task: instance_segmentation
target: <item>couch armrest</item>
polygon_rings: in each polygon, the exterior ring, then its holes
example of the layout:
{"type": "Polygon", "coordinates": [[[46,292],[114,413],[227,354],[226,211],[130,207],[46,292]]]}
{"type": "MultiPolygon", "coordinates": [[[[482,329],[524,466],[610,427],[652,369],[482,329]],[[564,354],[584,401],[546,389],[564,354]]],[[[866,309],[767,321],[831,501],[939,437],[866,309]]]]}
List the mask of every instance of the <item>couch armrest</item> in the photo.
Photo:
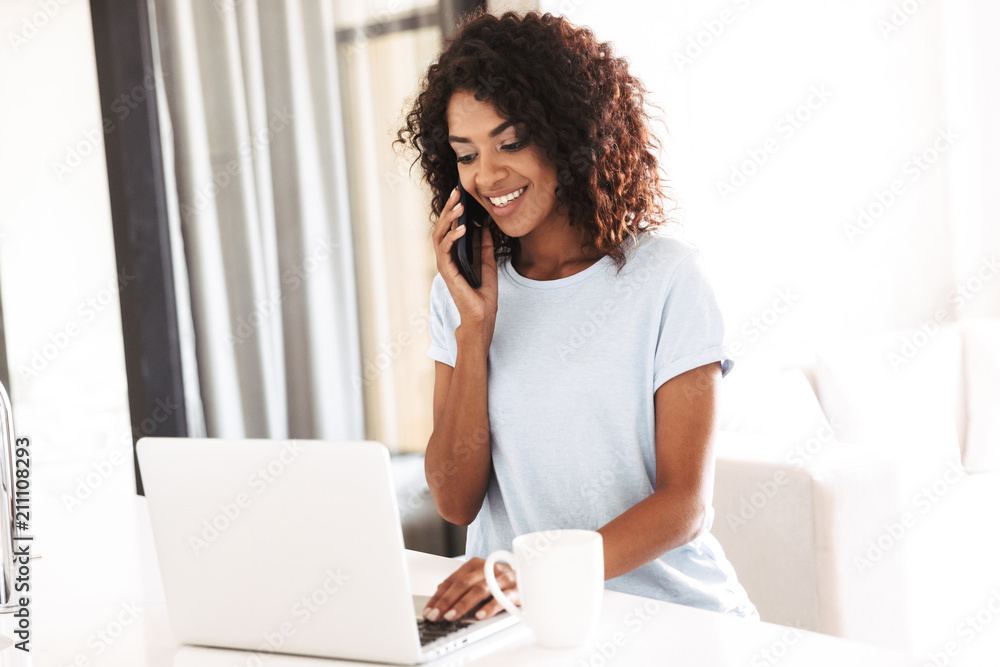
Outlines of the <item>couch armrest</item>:
{"type": "Polygon", "coordinates": [[[901,548],[869,554],[880,560],[876,574],[866,570],[863,564],[871,537],[899,517],[901,495],[898,462],[875,460],[861,447],[829,440],[816,449],[793,451],[763,436],[722,431],[716,437],[715,519],[712,530],[763,620],[900,649],[908,646],[907,625],[899,611],[905,595],[901,548]]]}

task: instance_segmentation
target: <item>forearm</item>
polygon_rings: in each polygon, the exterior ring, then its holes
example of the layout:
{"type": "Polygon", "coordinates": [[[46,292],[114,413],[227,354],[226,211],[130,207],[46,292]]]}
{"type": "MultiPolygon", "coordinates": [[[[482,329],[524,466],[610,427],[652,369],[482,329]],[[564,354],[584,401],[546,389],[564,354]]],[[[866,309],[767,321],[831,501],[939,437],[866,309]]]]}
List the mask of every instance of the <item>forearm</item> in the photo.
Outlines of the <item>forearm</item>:
{"type": "Polygon", "coordinates": [[[611,579],[636,569],[654,560],[670,550],[688,543],[703,531],[707,509],[698,499],[696,494],[682,493],[678,490],[663,489],[653,493],[599,529],[603,539],[604,549],[605,579],[611,579]]]}
{"type": "Polygon", "coordinates": [[[487,360],[490,339],[478,328],[469,327],[463,331],[461,324],[456,331],[458,353],[441,418],[430,438],[425,454],[425,472],[429,486],[439,512],[446,520],[459,525],[468,525],[474,519],[480,508],[488,486],[491,459],[487,388],[487,360]]]}

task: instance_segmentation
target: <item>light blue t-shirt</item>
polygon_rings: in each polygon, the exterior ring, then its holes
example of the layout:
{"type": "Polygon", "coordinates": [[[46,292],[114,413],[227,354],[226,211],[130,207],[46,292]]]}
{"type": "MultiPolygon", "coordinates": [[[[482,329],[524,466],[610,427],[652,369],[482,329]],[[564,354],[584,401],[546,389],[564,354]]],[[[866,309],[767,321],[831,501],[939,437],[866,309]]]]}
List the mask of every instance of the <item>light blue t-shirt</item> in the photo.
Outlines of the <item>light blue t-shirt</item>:
{"type": "MultiPolygon", "coordinates": [[[[508,260],[498,270],[498,309],[488,361],[488,407],[493,467],[483,506],[468,530],[466,555],[484,557],[496,549],[510,550],[515,535],[557,528],[598,529],[651,494],[655,487],[655,428],[654,391],[667,380],[694,368],[720,360],[724,377],[735,363],[723,346],[724,323],[698,247],[688,242],[653,231],[640,236],[637,246],[627,245],[625,265],[616,277],[614,260],[608,255],[582,271],[558,280],[538,281],[519,276],[508,260]]],[[[605,582],[608,589],[744,616],[758,616],[715,537],[705,533],[642,567],[605,582]]],[[[426,356],[454,367],[457,354],[455,330],[460,323],[459,311],[439,273],[431,288],[429,328],[432,342],[426,356]]]]}

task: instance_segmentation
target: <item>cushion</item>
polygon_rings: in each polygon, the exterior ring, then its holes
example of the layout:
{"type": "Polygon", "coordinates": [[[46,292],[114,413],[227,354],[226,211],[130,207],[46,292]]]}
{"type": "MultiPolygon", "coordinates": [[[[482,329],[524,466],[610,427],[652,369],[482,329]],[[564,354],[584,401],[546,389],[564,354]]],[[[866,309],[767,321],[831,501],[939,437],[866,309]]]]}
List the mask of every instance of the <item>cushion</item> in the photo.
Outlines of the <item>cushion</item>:
{"type": "Polygon", "coordinates": [[[862,444],[879,449],[878,454],[909,459],[918,457],[925,462],[960,459],[960,435],[964,426],[964,402],[962,398],[961,338],[958,327],[953,322],[838,341],[820,346],[817,351],[814,377],[819,400],[824,412],[832,423],[837,440],[862,444]]]}
{"type": "Polygon", "coordinates": [[[813,439],[820,443],[816,446],[832,441],[833,431],[806,376],[800,369],[776,369],[772,367],[735,364],[732,370],[720,384],[719,395],[719,430],[766,436],[778,451],[789,452],[797,445],[813,439]]]}
{"type": "Polygon", "coordinates": [[[967,432],[963,460],[965,468],[970,472],[1000,472],[1000,319],[977,319],[963,321],[967,386],[967,432]]]}

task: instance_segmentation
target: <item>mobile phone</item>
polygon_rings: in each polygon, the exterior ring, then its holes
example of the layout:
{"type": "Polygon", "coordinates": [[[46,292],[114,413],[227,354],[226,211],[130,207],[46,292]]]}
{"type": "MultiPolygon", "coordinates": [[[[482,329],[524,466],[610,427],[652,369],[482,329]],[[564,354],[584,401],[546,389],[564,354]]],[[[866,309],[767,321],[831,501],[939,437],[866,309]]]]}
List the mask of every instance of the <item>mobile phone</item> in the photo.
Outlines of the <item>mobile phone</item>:
{"type": "Polygon", "coordinates": [[[487,220],[489,215],[485,208],[471,195],[465,190],[459,181],[458,188],[460,194],[459,201],[463,206],[462,212],[457,222],[457,226],[466,225],[470,228],[456,242],[451,248],[452,257],[461,273],[473,288],[478,288],[481,284],[481,233],[488,233],[487,220]]]}

